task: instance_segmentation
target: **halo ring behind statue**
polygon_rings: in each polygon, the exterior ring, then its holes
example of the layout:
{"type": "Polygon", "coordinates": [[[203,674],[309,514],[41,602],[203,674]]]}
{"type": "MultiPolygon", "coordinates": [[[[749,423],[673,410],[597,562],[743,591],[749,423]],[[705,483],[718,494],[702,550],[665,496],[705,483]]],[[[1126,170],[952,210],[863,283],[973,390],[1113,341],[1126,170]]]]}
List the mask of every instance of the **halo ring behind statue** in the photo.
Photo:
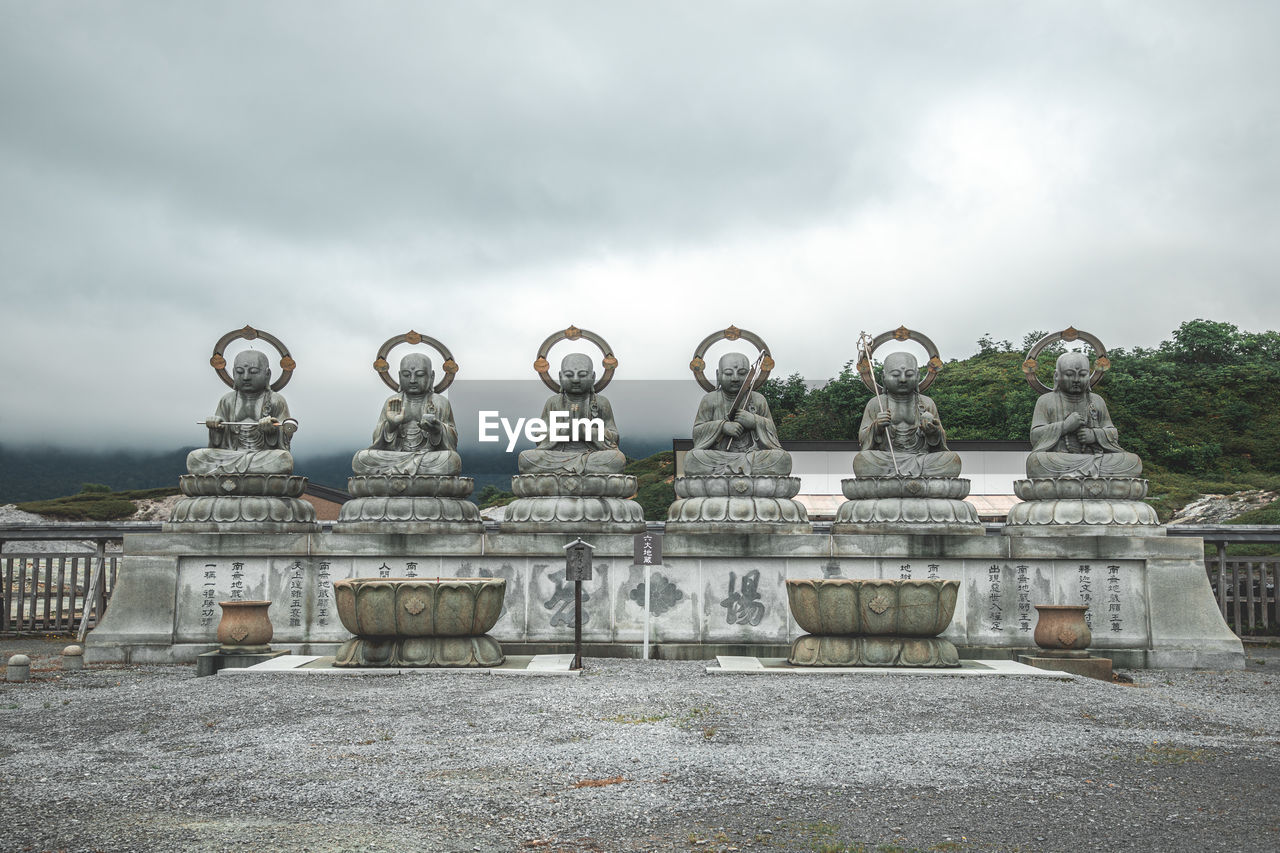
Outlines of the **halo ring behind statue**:
{"type": "MultiPolygon", "coordinates": [[[[921,345],[929,356],[924,377],[918,382],[918,391],[922,393],[932,385],[943,365],[938,348],[931,339],[917,331],[908,329],[904,325],[899,328],[879,334],[872,341],[870,348],[871,358],[880,346],[891,340],[902,341],[911,340],[921,345]]],[[[868,361],[868,355],[864,353],[859,359],[857,369],[863,384],[875,394],[876,388],[871,372],[872,368],[868,361]]]]}
{"type": "Polygon", "coordinates": [[[1091,334],[1078,330],[1072,326],[1064,330],[1046,335],[1034,344],[1028,352],[1022,367],[1028,385],[1041,394],[1047,393],[1053,389],[1046,386],[1037,376],[1037,357],[1049,345],[1060,340],[1072,342],[1078,339],[1087,343],[1094,349],[1096,356],[1089,382],[1092,388],[1101,381],[1103,375],[1111,366],[1105,347],[1099,339],[1091,334]]]}
{"type": "Polygon", "coordinates": [[[594,392],[599,393],[609,384],[618,365],[618,361],[607,341],[596,333],[570,325],[567,329],[556,332],[546,338],[538,349],[537,356],[533,366],[546,386],[556,393],[562,393],[562,385],[550,376],[550,366],[547,356],[554,345],[563,340],[572,340],[584,339],[593,343],[600,349],[603,356],[602,363],[605,370],[593,387],[594,392]]]}
{"type": "Polygon", "coordinates": [[[273,346],[281,356],[279,363],[282,370],[280,377],[270,385],[271,390],[278,392],[288,384],[296,365],[287,348],[278,338],[266,332],[247,325],[241,329],[230,332],[222,336],[215,345],[210,359],[210,363],[221,380],[229,387],[234,388],[234,382],[226,370],[225,350],[233,342],[240,339],[252,341],[260,338],[273,346]]]}
{"type": "Polygon", "coordinates": [[[387,357],[393,348],[403,343],[415,344],[424,343],[436,350],[444,359],[441,365],[442,378],[433,388],[433,393],[440,393],[451,385],[459,368],[449,349],[436,339],[410,330],[409,332],[389,339],[380,347],[373,365],[384,383],[395,392],[400,392],[400,384],[391,376],[387,357]]]}
{"type": "Polygon", "coordinates": [[[699,385],[707,392],[715,391],[717,385],[705,375],[705,356],[710,347],[721,340],[734,340],[743,339],[755,346],[760,354],[764,355],[760,373],[752,389],[757,390],[767,379],[775,364],[767,345],[761,337],[750,331],[740,329],[732,325],[726,329],[709,334],[696,348],[694,356],[689,365],[699,385]]]}

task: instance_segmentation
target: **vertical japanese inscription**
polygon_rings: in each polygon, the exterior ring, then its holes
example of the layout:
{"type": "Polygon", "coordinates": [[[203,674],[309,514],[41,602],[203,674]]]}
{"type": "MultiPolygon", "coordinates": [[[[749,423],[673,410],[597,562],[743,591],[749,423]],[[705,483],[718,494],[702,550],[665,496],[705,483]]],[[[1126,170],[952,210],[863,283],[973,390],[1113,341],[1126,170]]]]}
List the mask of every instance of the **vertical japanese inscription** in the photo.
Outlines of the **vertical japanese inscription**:
{"type": "Polygon", "coordinates": [[[1092,616],[1093,592],[1092,567],[1088,564],[1079,564],[1077,571],[1077,582],[1079,595],[1081,603],[1089,608],[1085,614],[1086,623],[1092,629],[1093,625],[1092,616]]]}
{"type": "Polygon", "coordinates": [[[244,562],[233,562],[232,566],[230,587],[231,591],[230,596],[232,600],[239,600],[243,599],[244,582],[244,562]]]}
{"type": "Polygon", "coordinates": [[[418,563],[415,561],[407,561],[406,563],[405,576],[409,578],[418,578],[418,563]]]}
{"type": "Polygon", "coordinates": [[[1107,610],[1110,633],[1119,633],[1123,631],[1121,612],[1121,584],[1119,576],[1120,567],[1116,565],[1108,565],[1106,582],[1107,588],[1107,610]]]}
{"type": "Polygon", "coordinates": [[[1016,570],[1017,610],[1018,630],[1023,633],[1028,633],[1032,632],[1031,613],[1032,607],[1030,591],[1029,566],[1024,564],[1018,564],[1016,570]]]}
{"type": "Polygon", "coordinates": [[[1004,616],[1001,604],[1001,567],[997,564],[991,564],[988,569],[988,591],[987,595],[988,607],[988,616],[992,631],[996,633],[1003,633],[1004,627],[1004,616]]]}
{"type": "Polygon", "coordinates": [[[206,563],[204,566],[200,610],[200,621],[201,627],[208,627],[212,625],[215,619],[217,602],[217,563],[206,563]]]}
{"type": "Polygon", "coordinates": [[[940,579],[940,564],[932,563],[927,565],[927,580],[936,580],[940,579]]]}
{"type": "Polygon", "coordinates": [[[304,570],[301,562],[295,560],[289,567],[289,627],[298,627],[302,626],[303,602],[303,582],[304,570]]]}
{"type": "Polygon", "coordinates": [[[912,567],[910,563],[904,563],[899,565],[899,580],[912,580],[912,567]]]}
{"type": "Polygon", "coordinates": [[[320,626],[325,626],[329,624],[330,607],[332,600],[331,565],[330,561],[321,561],[318,566],[317,573],[317,585],[315,619],[316,623],[320,626]]]}

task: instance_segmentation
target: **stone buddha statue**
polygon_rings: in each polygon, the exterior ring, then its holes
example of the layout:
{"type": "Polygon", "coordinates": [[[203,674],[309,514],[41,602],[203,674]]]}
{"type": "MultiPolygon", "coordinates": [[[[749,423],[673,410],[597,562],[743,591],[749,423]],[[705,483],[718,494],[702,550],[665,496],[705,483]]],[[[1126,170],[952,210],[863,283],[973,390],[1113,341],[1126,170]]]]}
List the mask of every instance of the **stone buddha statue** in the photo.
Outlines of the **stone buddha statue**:
{"type": "Polygon", "coordinates": [[[399,372],[400,392],[387,399],[382,408],[370,447],[356,453],[352,462],[353,472],[360,475],[383,474],[432,475],[451,476],[461,473],[461,460],[457,451],[457,432],[449,400],[433,393],[434,373],[430,359],[421,353],[410,353],[401,360],[399,372]]]}
{"type": "Polygon", "coordinates": [[[209,434],[209,447],[192,451],[187,457],[187,469],[190,474],[291,474],[294,460],[289,450],[291,432],[283,423],[290,417],[285,397],[269,389],[271,371],[267,357],[261,352],[246,350],[236,356],[233,367],[234,389],[219,400],[215,415],[205,421],[209,434]]]}
{"type": "Polygon", "coordinates": [[[859,431],[861,450],[854,458],[853,469],[856,477],[895,477],[955,478],[962,472],[960,456],[947,448],[945,434],[934,401],[918,391],[919,369],[917,360],[908,352],[891,353],[885,360],[882,375],[883,394],[872,398],[865,407],[859,431]]]}
{"type": "Polygon", "coordinates": [[[621,474],[627,460],[618,447],[619,435],[609,399],[594,392],[596,376],[592,359],[587,354],[568,354],[562,361],[559,377],[561,392],[550,397],[544,405],[541,416],[543,421],[550,424],[552,412],[566,412],[571,422],[580,419],[600,419],[604,424],[604,434],[601,439],[596,431],[586,431],[578,436],[581,440],[589,435],[592,440],[555,441],[549,433],[535,448],[521,452],[517,460],[520,474],[621,474]]]}
{"type": "Polygon", "coordinates": [[[766,399],[759,392],[751,391],[742,408],[729,419],[732,406],[750,370],[750,365],[746,356],[740,353],[729,353],[721,357],[717,371],[717,388],[706,395],[699,405],[693,429],[694,448],[685,456],[684,471],[686,476],[711,476],[732,474],[787,477],[791,474],[792,462],[790,454],[783,450],[766,399]]]}
{"type": "Polygon", "coordinates": [[[1105,401],[1090,391],[1090,362],[1083,353],[1068,352],[1059,357],[1055,366],[1053,390],[1040,396],[1034,408],[1030,435],[1033,449],[1026,462],[1028,478],[1136,478],[1141,475],[1142,461],[1137,455],[1123,450],[1118,443],[1118,432],[1111,420],[1105,401]]]}

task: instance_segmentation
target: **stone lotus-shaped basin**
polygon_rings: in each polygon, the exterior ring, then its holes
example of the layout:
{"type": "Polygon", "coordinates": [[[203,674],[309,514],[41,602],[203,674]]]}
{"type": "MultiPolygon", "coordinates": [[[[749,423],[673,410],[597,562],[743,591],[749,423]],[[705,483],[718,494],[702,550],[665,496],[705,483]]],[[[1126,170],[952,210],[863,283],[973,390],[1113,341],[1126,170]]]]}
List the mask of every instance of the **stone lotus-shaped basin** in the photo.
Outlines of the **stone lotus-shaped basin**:
{"type": "Polygon", "coordinates": [[[946,629],[953,617],[958,597],[959,580],[832,579],[790,579],[786,581],[790,609],[802,631],[817,635],[862,635],[912,637],[935,637],[946,629]]]}
{"type": "Polygon", "coordinates": [[[336,606],[343,625],[359,638],[378,639],[432,637],[470,637],[484,634],[493,628],[502,614],[506,580],[491,578],[378,578],[342,579],[333,583],[336,606]]]}

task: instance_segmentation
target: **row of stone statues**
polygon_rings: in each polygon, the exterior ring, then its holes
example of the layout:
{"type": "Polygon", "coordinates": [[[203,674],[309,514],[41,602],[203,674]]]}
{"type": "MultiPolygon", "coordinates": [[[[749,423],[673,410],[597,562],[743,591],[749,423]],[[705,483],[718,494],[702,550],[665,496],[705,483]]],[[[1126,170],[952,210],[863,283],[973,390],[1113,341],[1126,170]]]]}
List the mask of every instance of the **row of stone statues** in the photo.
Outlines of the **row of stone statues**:
{"type": "MultiPolygon", "coordinates": [[[[766,398],[755,389],[773,365],[763,340],[732,326],[702,342],[691,366],[706,390],[693,423],[693,449],[686,454],[667,529],[693,533],[808,532],[809,527],[789,453],[783,449],[766,398]],[[712,341],[744,337],[762,353],[754,366],[741,352],[721,356],[713,384],[702,374],[704,354],[712,341]]],[[[863,411],[853,478],[844,481],[845,497],[833,533],[982,532],[957,455],[948,448],[938,407],[924,392],[941,364],[929,339],[902,327],[875,340],[918,340],[932,355],[924,381],[916,357],[899,351],[886,357],[878,381],[871,367],[874,346],[864,345],[860,371],[875,393],[863,411]]],[[[571,327],[546,339],[535,366],[553,392],[542,408],[542,418],[598,419],[604,429],[562,441],[549,433],[535,447],[520,453],[504,527],[532,532],[638,532],[644,529],[643,513],[635,500],[636,478],[626,475],[613,408],[601,392],[617,363],[602,337],[571,327]],[[593,359],[578,352],[565,357],[554,380],[545,357],[552,343],[584,337],[598,344],[605,356],[606,376],[598,381],[593,359]]],[[[231,387],[206,423],[210,446],[191,452],[181,489],[187,497],[175,510],[171,525],[176,530],[219,530],[238,523],[283,530],[313,528],[314,513],[299,497],[306,481],[293,475],[289,443],[296,426],[280,390],[293,363],[277,340],[246,327],[239,337],[265,337],[282,349],[287,375],[273,386],[267,356],[251,349],[237,355],[230,378],[219,363],[229,334],[215,350],[214,365],[231,387]]],[[[395,392],[381,407],[371,446],[354,454],[350,487],[353,500],[344,505],[338,525],[353,532],[401,530],[426,533],[481,529],[478,511],[468,499],[473,481],[462,477],[456,426],[448,399],[441,394],[457,368],[446,352],[446,379],[437,384],[432,361],[420,352],[401,359],[397,382],[389,380],[385,344],[375,365],[395,392]]],[[[1139,499],[1146,494],[1139,457],[1122,449],[1104,400],[1089,390],[1093,378],[1088,357],[1070,351],[1057,359],[1053,389],[1043,388],[1033,418],[1027,477],[1015,487],[1025,502],[1042,502],[1009,520],[1028,528],[1067,523],[1155,525],[1154,513],[1139,499]]],[[[1105,350],[1093,337],[1069,329],[1038,342],[1025,368],[1033,381],[1036,353],[1055,340],[1083,337],[1093,344],[1105,369],[1105,350]]],[[[413,332],[387,342],[429,340],[413,332]]]]}

